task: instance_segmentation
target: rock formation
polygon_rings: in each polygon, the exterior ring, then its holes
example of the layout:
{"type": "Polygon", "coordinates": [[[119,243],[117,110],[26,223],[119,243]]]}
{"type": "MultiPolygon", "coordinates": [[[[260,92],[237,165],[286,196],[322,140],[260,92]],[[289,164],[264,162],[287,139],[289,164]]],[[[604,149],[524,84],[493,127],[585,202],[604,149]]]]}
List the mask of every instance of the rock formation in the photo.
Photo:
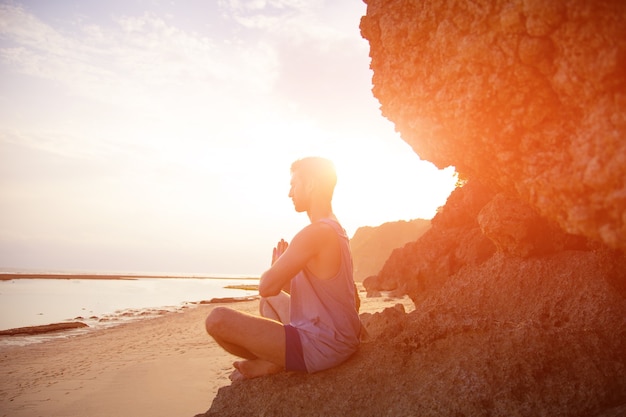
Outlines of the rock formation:
{"type": "Polygon", "coordinates": [[[423,294],[426,288],[432,289],[439,286],[462,267],[471,264],[479,264],[491,256],[495,250],[494,244],[482,234],[476,218],[480,210],[493,196],[493,191],[477,183],[469,182],[466,186],[453,192],[447,201],[444,209],[433,218],[430,229],[417,241],[408,243],[402,248],[394,250],[378,274],[364,281],[365,288],[370,292],[375,290],[386,291],[394,290],[397,294],[408,294],[415,300],[423,294]]]}
{"type": "Polygon", "coordinates": [[[368,277],[378,273],[393,250],[403,246],[407,243],[418,239],[430,226],[430,220],[418,219],[408,221],[388,222],[375,227],[367,226],[358,228],[350,241],[351,248],[354,265],[354,281],[359,282],[368,277]]]}
{"type": "Polygon", "coordinates": [[[13,336],[36,335],[70,330],[88,327],[88,325],[82,322],[63,322],[61,323],[54,323],[50,324],[33,326],[14,328],[0,331],[0,336],[13,336]]]}
{"type": "Polygon", "coordinates": [[[519,197],[537,210],[539,214],[556,222],[566,231],[601,240],[612,247],[626,249],[626,62],[626,3],[620,0],[601,0],[594,2],[575,0],[548,1],[532,0],[432,1],[428,2],[371,0],[361,24],[362,34],[369,42],[372,61],[374,93],[381,103],[382,114],[394,122],[403,139],[423,158],[442,168],[451,165],[464,175],[498,187],[519,197]]]}
{"type": "Polygon", "coordinates": [[[433,416],[547,415],[612,417],[626,415],[626,1],[464,0],[367,0],[367,14],[361,21],[361,33],[370,43],[374,90],[382,110],[420,157],[443,167],[454,165],[468,183],[454,191],[430,228],[418,240],[393,251],[378,275],[364,283],[370,289],[385,289],[409,294],[416,307],[409,315],[396,308],[361,318],[372,337],[351,360],[336,369],[312,375],[282,374],[234,384],[221,389],[206,416],[284,415],[433,416]]]}

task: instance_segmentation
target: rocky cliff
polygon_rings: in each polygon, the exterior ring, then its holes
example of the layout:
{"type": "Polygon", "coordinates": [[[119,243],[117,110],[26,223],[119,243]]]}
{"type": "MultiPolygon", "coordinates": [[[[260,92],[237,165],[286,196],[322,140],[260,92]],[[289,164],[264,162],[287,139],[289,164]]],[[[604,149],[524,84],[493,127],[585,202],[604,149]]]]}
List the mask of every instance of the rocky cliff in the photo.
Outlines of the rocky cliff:
{"type": "Polygon", "coordinates": [[[404,246],[406,243],[417,240],[430,226],[430,220],[417,219],[409,221],[388,222],[375,227],[369,226],[359,227],[350,241],[350,245],[354,264],[354,281],[361,282],[366,278],[377,274],[380,270],[391,253],[395,249],[404,246]]]}
{"type": "Polygon", "coordinates": [[[536,209],[539,214],[556,222],[566,231],[600,240],[612,247],[626,249],[626,82],[626,2],[619,0],[563,0],[401,1],[371,0],[361,26],[362,34],[369,42],[375,96],[380,100],[383,115],[393,121],[404,139],[421,157],[441,167],[452,165],[462,174],[511,193],[536,209]]]}
{"type": "Polygon", "coordinates": [[[283,374],[223,387],[206,415],[233,415],[486,416],[499,415],[626,416],[626,1],[460,0],[456,1],[368,0],[367,14],[361,21],[362,34],[370,43],[374,89],[384,114],[419,155],[441,167],[452,165],[469,181],[454,192],[422,238],[393,251],[378,275],[365,283],[372,289],[392,289],[409,294],[417,307],[408,315],[398,308],[362,318],[372,337],[351,360],[336,369],[312,375],[283,374]]]}

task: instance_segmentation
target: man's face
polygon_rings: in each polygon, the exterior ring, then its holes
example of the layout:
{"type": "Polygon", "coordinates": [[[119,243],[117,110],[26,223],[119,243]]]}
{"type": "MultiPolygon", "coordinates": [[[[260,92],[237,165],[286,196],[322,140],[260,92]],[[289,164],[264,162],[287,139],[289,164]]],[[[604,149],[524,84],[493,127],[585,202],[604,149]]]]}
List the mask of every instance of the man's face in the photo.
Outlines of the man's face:
{"type": "Polygon", "coordinates": [[[289,196],[292,199],[296,212],[304,212],[308,210],[309,202],[309,190],[305,183],[300,176],[294,173],[291,178],[289,196]]]}

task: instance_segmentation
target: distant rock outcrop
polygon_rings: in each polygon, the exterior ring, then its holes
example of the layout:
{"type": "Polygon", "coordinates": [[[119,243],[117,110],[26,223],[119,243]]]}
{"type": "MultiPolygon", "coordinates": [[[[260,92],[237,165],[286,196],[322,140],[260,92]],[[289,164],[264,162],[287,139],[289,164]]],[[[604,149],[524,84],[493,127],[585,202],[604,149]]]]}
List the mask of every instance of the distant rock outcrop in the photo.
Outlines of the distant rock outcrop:
{"type": "Polygon", "coordinates": [[[400,294],[409,294],[415,301],[425,289],[439,287],[462,267],[469,264],[477,265],[489,258],[495,251],[495,245],[482,234],[476,217],[482,208],[494,195],[493,191],[477,183],[471,181],[462,188],[456,189],[448,199],[444,208],[431,220],[431,228],[417,241],[408,243],[402,248],[394,250],[378,274],[364,281],[365,288],[370,292],[376,290],[387,291],[394,290],[400,294]]]}
{"type": "Polygon", "coordinates": [[[64,322],[60,323],[55,323],[44,325],[30,326],[26,327],[14,328],[0,331],[0,336],[13,336],[36,335],[64,331],[89,327],[88,325],[82,322],[64,322]]]}
{"type": "Polygon", "coordinates": [[[401,247],[408,242],[417,240],[430,226],[430,220],[418,219],[408,221],[389,222],[375,227],[367,226],[358,228],[354,235],[350,240],[350,244],[354,263],[354,277],[355,281],[359,282],[368,277],[378,273],[386,260],[394,249],[401,247]]]}
{"type": "Polygon", "coordinates": [[[417,307],[409,315],[396,308],[362,319],[372,338],[346,365],[314,375],[285,374],[238,383],[220,390],[206,416],[288,415],[413,416],[579,416],[610,417],[626,415],[626,2],[619,0],[580,1],[500,0],[419,1],[409,0],[367,0],[367,15],[361,21],[362,34],[370,43],[374,89],[382,110],[420,157],[443,167],[453,164],[468,182],[454,191],[421,238],[393,251],[376,277],[366,281],[367,289],[386,289],[409,294],[417,307]]]}

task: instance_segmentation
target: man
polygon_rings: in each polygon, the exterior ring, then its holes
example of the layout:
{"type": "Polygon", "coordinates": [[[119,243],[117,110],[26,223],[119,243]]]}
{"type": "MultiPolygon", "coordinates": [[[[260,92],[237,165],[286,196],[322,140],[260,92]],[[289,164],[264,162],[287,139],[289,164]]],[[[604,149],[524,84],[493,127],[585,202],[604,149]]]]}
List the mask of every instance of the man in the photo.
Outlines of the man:
{"type": "Polygon", "coordinates": [[[310,157],[295,161],[291,167],[291,186],[289,195],[297,212],[306,212],[311,223],[300,231],[289,245],[282,239],[274,250],[271,268],[262,274],[259,284],[261,318],[224,307],[216,307],[206,319],[206,330],[225,350],[245,360],[234,362],[233,378],[252,378],[284,371],[316,372],[338,365],[350,357],[358,348],[361,327],[356,305],[358,296],[355,292],[348,238],[333,213],[331,203],[337,176],[332,162],[324,158],[310,157]]]}

